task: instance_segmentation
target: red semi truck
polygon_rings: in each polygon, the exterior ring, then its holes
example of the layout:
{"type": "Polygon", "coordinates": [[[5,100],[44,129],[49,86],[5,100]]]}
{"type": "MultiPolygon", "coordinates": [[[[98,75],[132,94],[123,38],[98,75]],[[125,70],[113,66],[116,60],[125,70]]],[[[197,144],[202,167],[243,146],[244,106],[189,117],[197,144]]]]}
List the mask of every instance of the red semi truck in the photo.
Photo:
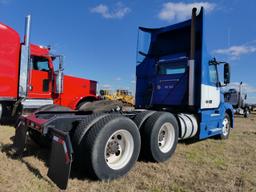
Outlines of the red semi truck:
{"type": "Polygon", "coordinates": [[[83,103],[96,100],[96,89],[97,83],[96,81],[63,75],[63,57],[60,55],[54,55],[50,54],[50,49],[46,47],[35,45],[30,43],[30,25],[31,17],[27,16],[24,42],[21,43],[19,34],[13,29],[4,24],[0,23],[0,119],[3,120],[10,117],[16,117],[22,114],[33,111],[45,105],[55,104],[75,109],[79,108],[83,103]],[[54,70],[54,63],[58,62],[59,68],[54,70]]]}

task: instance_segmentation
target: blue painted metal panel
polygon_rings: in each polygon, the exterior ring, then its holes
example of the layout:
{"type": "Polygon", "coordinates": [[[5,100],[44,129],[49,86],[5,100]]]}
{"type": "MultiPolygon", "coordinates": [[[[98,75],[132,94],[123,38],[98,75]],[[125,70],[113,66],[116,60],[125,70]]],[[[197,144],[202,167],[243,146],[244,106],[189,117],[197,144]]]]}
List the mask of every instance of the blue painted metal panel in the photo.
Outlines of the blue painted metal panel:
{"type": "MultiPolygon", "coordinates": [[[[211,109],[199,110],[199,115],[201,120],[200,124],[200,128],[199,139],[202,139],[221,134],[222,132],[222,123],[226,112],[229,111],[233,111],[232,106],[227,103],[225,103],[224,99],[224,95],[222,91],[220,93],[220,104],[217,108],[211,109]]],[[[205,42],[207,41],[207,34],[205,28],[207,22],[205,17],[203,15],[202,20],[202,26],[203,24],[202,33],[202,55],[201,59],[202,66],[201,64],[202,69],[201,76],[201,84],[212,86],[218,86],[210,81],[209,66],[209,61],[213,59],[211,55],[208,52],[207,47],[205,42]]],[[[231,119],[231,123],[233,126],[233,114],[231,119]]]]}
{"type": "Polygon", "coordinates": [[[150,104],[153,105],[166,105],[164,106],[173,105],[179,105],[179,106],[187,102],[187,86],[188,80],[187,59],[186,58],[182,59],[164,60],[163,65],[164,66],[174,66],[173,69],[170,69],[169,74],[165,74],[169,72],[166,70],[164,74],[162,74],[158,74],[154,79],[153,86],[152,99],[150,104]],[[179,68],[178,69],[183,69],[177,72],[177,68],[177,67],[181,67],[179,68]],[[170,74],[173,73],[175,74],[170,74]]]}
{"type": "MultiPolygon", "coordinates": [[[[189,68],[187,66],[190,50],[190,35],[191,19],[177,24],[157,29],[139,28],[138,51],[136,73],[137,78],[136,91],[136,108],[145,108],[157,106],[163,106],[182,109],[185,114],[189,108],[188,103],[188,72],[189,68]],[[165,65],[166,69],[161,67],[165,65]]],[[[205,29],[205,25],[206,23],[203,8],[196,17],[196,37],[195,60],[195,102],[194,109],[196,109],[199,120],[199,139],[207,138],[214,135],[221,134],[222,122],[226,111],[227,112],[231,113],[233,126],[233,110],[231,105],[225,103],[223,93],[221,93],[220,105],[216,108],[210,109],[201,109],[201,86],[202,84],[215,87],[218,84],[210,82],[209,66],[209,62],[212,58],[207,50],[206,43],[207,35],[205,29]]]]}
{"type": "Polygon", "coordinates": [[[233,129],[234,125],[234,117],[233,108],[230,104],[225,102],[223,92],[221,94],[221,99],[219,107],[214,109],[200,110],[199,112],[201,119],[200,126],[200,130],[199,139],[202,139],[207,138],[212,136],[221,134],[222,133],[222,129],[221,129],[223,125],[222,124],[225,114],[226,113],[231,114],[231,126],[233,129]]]}
{"type": "MultiPolygon", "coordinates": [[[[138,47],[137,63],[136,74],[137,78],[136,93],[136,108],[145,108],[148,106],[162,105],[169,106],[188,106],[188,69],[187,64],[189,55],[190,51],[190,37],[191,19],[174,25],[156,29],[149,29],[140,27],[138,47]],[[185,73],[181,74],[159,74],[159,63],[163,60],[175,60],[174,64],[178,63],[185,66],[185,73]],[[178,79],[178,83],[174,81],[178,79]]],[[[196,64],[195,68],[196,74],[201,74],[202,26],[203,11],[197,16],[196,29],[196,51],[195,56],[196,64]]],[[[195,79],[195,98],[198,98],[195,102],[198,108],[200,105],[200,94],[201,76],[197,75],[195,79]]]]}

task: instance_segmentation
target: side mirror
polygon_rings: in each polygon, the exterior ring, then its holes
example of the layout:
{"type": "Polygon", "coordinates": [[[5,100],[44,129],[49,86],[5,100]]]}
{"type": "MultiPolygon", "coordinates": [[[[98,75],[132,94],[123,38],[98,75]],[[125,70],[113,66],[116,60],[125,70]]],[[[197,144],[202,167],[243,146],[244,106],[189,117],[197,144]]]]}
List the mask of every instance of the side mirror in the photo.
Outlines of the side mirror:
{"type": "Polygon", "coordinates": [[[229,84],[230,82],[230,67],[228,63],[225,63],[224,66],[224,84],[229,84]]]}

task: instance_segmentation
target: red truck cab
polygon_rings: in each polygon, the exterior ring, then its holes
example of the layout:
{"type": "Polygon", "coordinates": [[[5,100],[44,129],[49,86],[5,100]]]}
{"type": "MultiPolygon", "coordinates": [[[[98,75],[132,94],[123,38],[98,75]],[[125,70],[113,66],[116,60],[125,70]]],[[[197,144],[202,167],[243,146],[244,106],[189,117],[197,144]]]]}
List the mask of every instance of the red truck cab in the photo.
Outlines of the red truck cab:
{"type": "Polygon", "coordinates": [[[13,115],[25,111],[32,111],[44,105],[51,104],[56,104],[68,107],[72,109],[77,109],[82,103],[96,100],[96,94],[97,82],[92,80],[65,75],[63,75],[62,60],[62,56],[58,55],[52,55],[49,48],[32,44],[29,41],[30,21],[27,22],[26,34],[24,42],[21,42],[19,34],[13,29],[4,24],[0,23],[0,117],[13,115]],[[59,66],[56,70],[53,63],[59,60],[59,66]]]}
{"type": "Polygon", "coordinates": [[[44,47],[35,45],[31,45],[31,68],[29,85],[28,94],[28,98],[41,99],[43,98],[48,99],[53,99],[54,104],[65,106],[74,109],[76,109],[79,103],[83,101],[91,101],[96,99],[96,88],[97,82],[91,80],[65,75],[63,77],[63,89],[62,93],[56,93],[56,75],[53,63],[53,60],[57,59],[57,57],[49,54],[49,49],[44,47]]]}

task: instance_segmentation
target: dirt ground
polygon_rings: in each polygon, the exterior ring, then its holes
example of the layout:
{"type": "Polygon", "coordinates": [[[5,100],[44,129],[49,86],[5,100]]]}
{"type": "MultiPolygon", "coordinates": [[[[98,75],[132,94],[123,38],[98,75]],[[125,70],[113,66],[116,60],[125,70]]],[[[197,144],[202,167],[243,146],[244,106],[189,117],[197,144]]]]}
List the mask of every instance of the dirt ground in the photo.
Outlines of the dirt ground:
{"type": "MultiPolygon", "coordinates": [[[[218,191],[233,192],[256,191],[256,113],[247,119],[240,117],[236,117],[235,122],[235,127],[232,131],[229,139],[224,141],[223,140],[209,139],[188,144],[186,143],[179,143],[174,156],[167,162],[158,164],[154,163],[137,162],[135,167],[130,171],[128,175],[117,180],[106,182],[93,181],[88,179],[78,179],[75,175],[70,179],[67,191],[118,191],[122,192],[127,191],[150,191],[154,192],[167,191],[175,191],[179,192],[190,191],[218,191]]],[[[38,146],[31,144],[28,149],[23,158],[17,159],[13,158],[10,152],[11,149],[10,144],[12,143],[10,139],[14,134],[14,127],[2,126],[0,129],[0,192],[11,192],[15,191],[24,192],[39,192],[60,191],[50,180],[47,176],[47,167],[45,163],[48,157],[48,150],[40,150],[38,146]]]]}

